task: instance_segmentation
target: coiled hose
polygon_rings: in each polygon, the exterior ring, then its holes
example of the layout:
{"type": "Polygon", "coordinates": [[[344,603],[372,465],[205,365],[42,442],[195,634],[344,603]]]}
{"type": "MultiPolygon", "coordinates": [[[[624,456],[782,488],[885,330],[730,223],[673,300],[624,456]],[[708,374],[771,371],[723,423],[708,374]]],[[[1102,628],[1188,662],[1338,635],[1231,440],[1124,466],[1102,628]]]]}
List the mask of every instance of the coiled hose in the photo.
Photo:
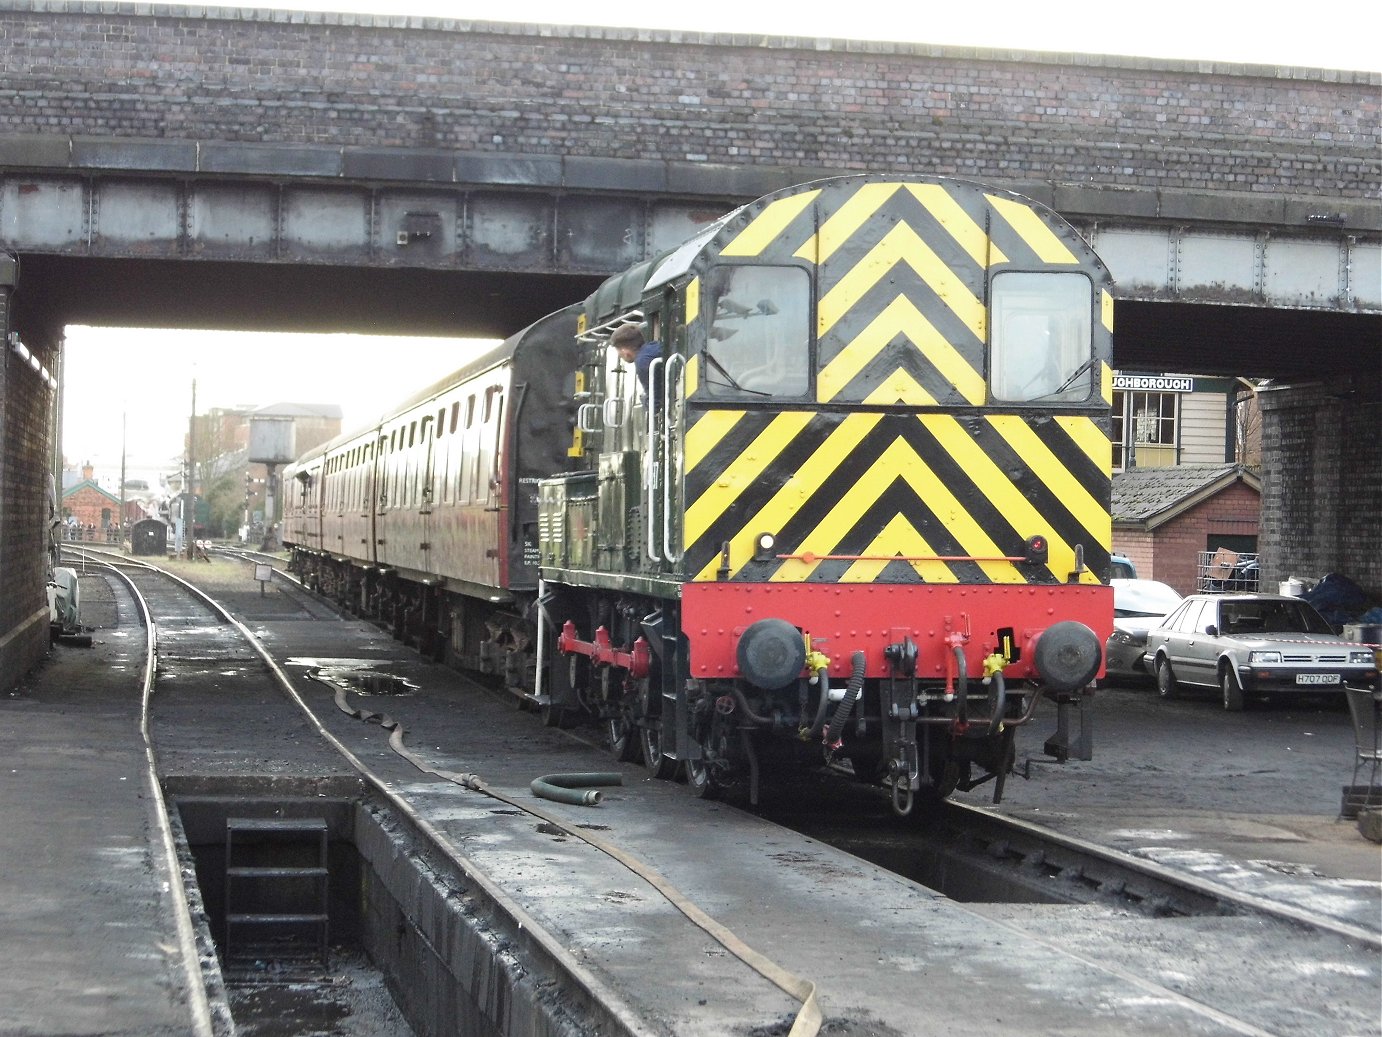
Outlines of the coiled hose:
{"type": "Polygon", "coordinates": [[[831,749],[838,748],[842,743],[842,729],[847,722],[856,702],[861,696],[866,671],[865,654],[862,650],[852,653],[852,673],[847,683],[845,693],[838,704],[830,723],[824,728],[823,739],[831,749]]]}

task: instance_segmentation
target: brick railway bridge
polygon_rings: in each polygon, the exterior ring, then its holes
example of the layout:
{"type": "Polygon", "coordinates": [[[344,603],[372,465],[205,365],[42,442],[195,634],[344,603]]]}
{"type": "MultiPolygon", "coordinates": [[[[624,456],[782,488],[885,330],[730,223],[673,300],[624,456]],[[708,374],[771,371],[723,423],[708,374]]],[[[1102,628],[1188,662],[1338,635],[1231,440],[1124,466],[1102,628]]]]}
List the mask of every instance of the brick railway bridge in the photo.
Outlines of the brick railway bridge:
{"type": "Polygon", "coordinates": [[[789,183],[847,171],[906,171],[991,180],[1044,200],[1087,234],[1118,280],[1115,360],[1120,368],[1278,378],[1279,391],[1264,395],[1264,579],[1340,569],[1382,594],[1382,240],[1379,74],[748,35],[509,25],[430,19],[44,0],[0,0],[0,331],[7,332],[0,377],[0,685],[8,687],[46,651],[44,535],[65,324],[504,336],[587,292],[605,276],[661,249],[732,206],[789,183]]]}

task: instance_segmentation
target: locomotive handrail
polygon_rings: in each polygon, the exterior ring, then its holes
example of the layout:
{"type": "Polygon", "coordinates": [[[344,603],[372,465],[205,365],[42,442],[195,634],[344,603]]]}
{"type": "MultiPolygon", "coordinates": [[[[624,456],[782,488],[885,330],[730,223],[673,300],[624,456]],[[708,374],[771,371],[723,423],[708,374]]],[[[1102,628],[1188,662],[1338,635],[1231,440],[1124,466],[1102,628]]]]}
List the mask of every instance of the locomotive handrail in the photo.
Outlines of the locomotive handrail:
{"type": "Polygon", "coordinates": [[[603,406],[603,421],[606,428],[623,428],[626,418],[625,398],[616,396],[605,400],[603,406]]]}
{"type": "MultiPolygon", "coordinates": [[[[662,560],[656,541],[655,517],[658,485],[658,469],[655,446],[657,442],[656,423],[656,413],[658,409],[650,397],[645,408],[646,438],[645,508],[646,547],[648,558],[655,561],[662,560]]],[[[657,373],[665,361],[659,357],[653,359],[649,365],[649,386],[657,385],[657,373]]]]}
{"type": "Polygon", "coordinates": [[[596,424],[593,419],[588,419],[589,415],[602,413],[602,404],[586,403],[579,406],[577,412],[577,425],[584,432],[596,432],[601,430],[596,424]]]}
{"type": "Polygon", "coordinates": [[[678,481],[673,462],[675,433],[678,426],[671,420],[673,399],[680,401],[684,389],[686,358],[674,352],[666,361],[663,386],[663,558],[671,564],[681,560],[682,552],[673,550],[672,541],[671,517],[673,512],[672,494],[678,481]]]}

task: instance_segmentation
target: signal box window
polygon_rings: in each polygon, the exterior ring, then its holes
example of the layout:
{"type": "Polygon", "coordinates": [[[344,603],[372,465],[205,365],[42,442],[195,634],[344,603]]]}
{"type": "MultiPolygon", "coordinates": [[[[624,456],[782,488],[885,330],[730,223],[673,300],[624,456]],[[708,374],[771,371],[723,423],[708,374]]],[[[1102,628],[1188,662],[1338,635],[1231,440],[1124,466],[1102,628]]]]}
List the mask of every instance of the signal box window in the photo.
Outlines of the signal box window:
{"type": "Polygon", "coordinates": [[[701,379],[708,395],[742,401],[780,396],[801,397],[808,393],[810,362],[810,280],[806,270],[790,267],[724,266],[713,269],[708,277],[709,337],[701,358],[701,379]]]}
{"type": "Polygon", "coordinates": [[[1113,467],[1118,471],[1134,466],[1143,468],[1172,466],[1177,463],[1177,422],[1179,393],[1114,390],[1113,398],[1113,467]]]}
{"type": "Polygon", "coordinates": [[[993,277],[991,301],[991,391],[995,400],[1039,404],[1075,403],[1087,400],[1093,390],[1092,315],[1092,284],[1083,274],[1062,272],[1006,272],[993,277]]]}

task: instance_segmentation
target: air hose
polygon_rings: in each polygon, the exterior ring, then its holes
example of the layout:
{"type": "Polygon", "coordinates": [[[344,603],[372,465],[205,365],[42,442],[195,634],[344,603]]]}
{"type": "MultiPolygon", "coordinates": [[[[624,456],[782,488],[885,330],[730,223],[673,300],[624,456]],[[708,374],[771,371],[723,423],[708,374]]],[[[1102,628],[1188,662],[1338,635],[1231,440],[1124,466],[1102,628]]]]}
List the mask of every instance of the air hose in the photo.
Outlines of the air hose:
{"type": "Polygon", "coordinates": [[[603,794],[591,786],[622,786],[622,775],[617,772],[577,772],[546,775],[533,780],[529,786],[533,794],[541,798],[572,805],[592,806],[600,803],[603,794]]]}
{"type": "Polygon", "coordinates": [[[857,701],[861,697],[866,671],[865,652],[857,651],[852,654],[852,673],[847,683],[845,693],[838,704],[831,722],[823,730],[823,740],[831,750],[839,748],[842,743],[842,731],[857,701]]]}

